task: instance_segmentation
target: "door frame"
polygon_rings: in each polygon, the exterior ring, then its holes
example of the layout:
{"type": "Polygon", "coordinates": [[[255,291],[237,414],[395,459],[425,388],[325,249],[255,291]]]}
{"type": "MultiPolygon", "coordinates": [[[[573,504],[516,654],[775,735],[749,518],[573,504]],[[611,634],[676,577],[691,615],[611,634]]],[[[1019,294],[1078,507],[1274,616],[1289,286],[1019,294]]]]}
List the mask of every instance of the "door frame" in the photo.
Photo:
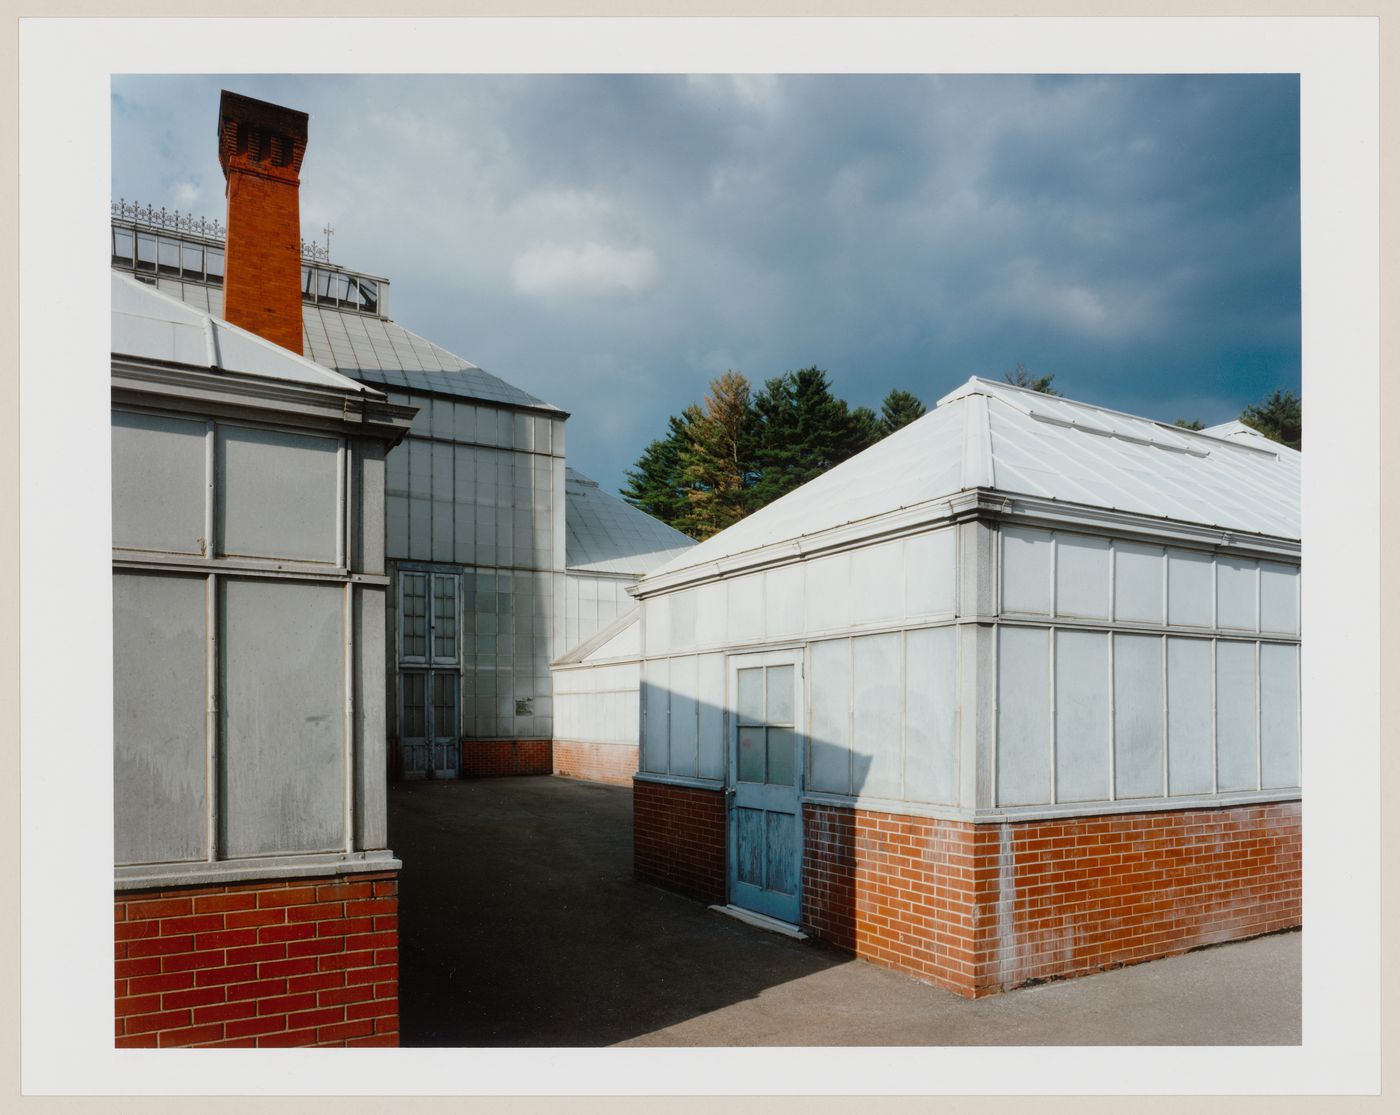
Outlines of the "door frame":
{"type": "Polygon", "coordinates": [[[797,911],[789,924],[798,924],[803,890],[803,802],[808,749],[805,680],[806,646],[800,645],[777,649],[726,654],[725,767],[724,789],[726,838],[726,892],[732,905],[774,918],[771,912],[742,905],[736,896],[738,836],[737,832],[739,711],[738,706],[738,674],[741,669],[793,666],[793,706],[794,764],[792,785],[773,788],[790,792],[794,816],[793,843],[796,889],[793,898],[797,911]]]}
{"type": "Polygon", "coordinates": [[[420,562],[397,563],[395,582],[395,644],[397,703],[397,735],[401,752],[409,745],[404,730],[405,676],[410,675],[422,676],[424,697],[423,714],[424,737],[414,737],[414,746],[423,748],[428,759],[426,768],[409,771],[404,755],[400,759],[401,776],[406,779],[458,778],[461,773],[461,744],[463,713],[463,670],[462,657],[464,608],[461,567],[420,562]],[[405,656],[403,652],[404,597],[406,589],[406,576],[424,576],[425,606],[423,655],[405,656]],[[437,655],[434,643],[437,618],[436,586],[438,577],[452,581],[454,639],[452,656],[437,655]],[[450,739],[436,733],[436,702],[433,693],[435,678],[452,676],[454,730],[450,739]]]}

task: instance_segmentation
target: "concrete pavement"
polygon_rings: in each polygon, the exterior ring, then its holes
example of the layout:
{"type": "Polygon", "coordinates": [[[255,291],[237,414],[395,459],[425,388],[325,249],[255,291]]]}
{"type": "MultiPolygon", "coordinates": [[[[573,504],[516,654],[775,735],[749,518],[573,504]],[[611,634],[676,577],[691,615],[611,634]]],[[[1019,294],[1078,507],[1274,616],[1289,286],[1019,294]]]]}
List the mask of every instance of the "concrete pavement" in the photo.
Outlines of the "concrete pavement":
{"type": "Polygon", "coordinates": [[[631,879],[631,793],[626,789],[547,777],[391,784],[389,796],[390,845],[404,863],[400,891],[401,1038],[404,1046],[776,1045],[1295,1044],[1300,1041],[1301,933],[1278,935],[970,1002],[814,942],[798,942],[739,923],[690,900],[631,879]]]}

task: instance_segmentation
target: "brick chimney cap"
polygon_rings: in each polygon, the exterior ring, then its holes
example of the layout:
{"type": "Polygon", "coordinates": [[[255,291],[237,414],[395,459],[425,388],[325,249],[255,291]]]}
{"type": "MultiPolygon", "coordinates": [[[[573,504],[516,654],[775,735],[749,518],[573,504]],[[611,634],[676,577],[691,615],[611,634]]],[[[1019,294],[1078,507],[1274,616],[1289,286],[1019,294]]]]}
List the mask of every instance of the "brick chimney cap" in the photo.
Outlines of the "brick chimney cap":
{"type": "Polygon", "coordinates": [[[291,138],[305,140],[307,135],[308,114],[303,112],[222,89],[220,103],[220,129],[227,118],[239,122],[255,123],[284,134],[291,138]]]}
{"type": "Polygon", "coordinates": [[[297,183],[307,141],[308,114],[225,90],[221,94],[218,139],[219,162],[227,177],[236,165],[240,171],[297,183]]]}

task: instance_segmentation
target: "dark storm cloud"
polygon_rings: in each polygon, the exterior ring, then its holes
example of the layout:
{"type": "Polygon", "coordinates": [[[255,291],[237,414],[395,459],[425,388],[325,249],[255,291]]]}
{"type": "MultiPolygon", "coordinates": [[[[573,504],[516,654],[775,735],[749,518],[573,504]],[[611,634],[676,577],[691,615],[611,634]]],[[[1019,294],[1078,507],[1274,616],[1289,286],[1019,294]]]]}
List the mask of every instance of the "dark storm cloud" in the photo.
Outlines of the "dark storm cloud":
{"type": "Polygon", "coordinates": [[[716,374],[734,366],[756,380],[812,362],[827,368],[848,399],[873,405],[894,385],[932,400],[971,374],[997,375],[1021,361],[1078,398],[1167,419],[1226,420],[1274,387],[1299,385],[1298,80],[1289,75],[1084,77],[371,77],[123,78],[113,83],[113,194],[218,215],[224,202],[213,142],[218,89],[223,86],[310,111],[313,131],[302,186],[306,235],[331,221],[337,260],[391,277],[393,316],[421,333],[572,412],[569,452],[579,467],[613,486],[647,441],[716,374]]]}

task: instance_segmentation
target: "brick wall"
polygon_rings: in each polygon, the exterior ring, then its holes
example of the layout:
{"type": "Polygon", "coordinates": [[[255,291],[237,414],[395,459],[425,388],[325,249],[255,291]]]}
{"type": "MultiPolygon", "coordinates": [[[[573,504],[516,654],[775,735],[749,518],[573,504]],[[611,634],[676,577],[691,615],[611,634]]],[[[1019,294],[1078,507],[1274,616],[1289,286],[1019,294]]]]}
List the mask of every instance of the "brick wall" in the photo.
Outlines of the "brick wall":
{"type": "Polygon", "coordinates": [[[591,781],[631,786],[633,776],[638,768],[638,749],[635,745],[587,743],[555,739],[553,743],[553,773],[591,781]]]}
{"type": "Polygon", "coordinates": [[[461,744],[461,768],[463,778],[519,775],[552,774],[552,740],[490,740],[464,739],[461,744]]]}
{"type": "Polygon", "coordinates": [[[802,924],[815,936],[878,963],[960,991],[972,985],[976,966],[977,911],[974,896],[977,834],[973,825],[809,803],[803,807],[804,848],[802,924]]]}
{"type": "Polygon", "coordinates": [[[117,1048],[188,1046],[397,1046],[398,1038],[397,873],[372,874],[124,892],[115,895],[115,1039],[117,1048]]]}
{"type": "Polygon", "coordinates": [[[634,839],[634,872],[639,880],[660,885],[712,904],[727,902],[726,813],[723,792],[637,780],[633,783],[634,839]]]}
{"type": "Polygon", "coordinates": [[[803,923],[815,935],[874,961],[972,997],[1042,979],[1081,974],[1301,925],[1301,806],[1296,802],[1222,808],[981,825],[820,805],[805,805],[803,923]]]}

